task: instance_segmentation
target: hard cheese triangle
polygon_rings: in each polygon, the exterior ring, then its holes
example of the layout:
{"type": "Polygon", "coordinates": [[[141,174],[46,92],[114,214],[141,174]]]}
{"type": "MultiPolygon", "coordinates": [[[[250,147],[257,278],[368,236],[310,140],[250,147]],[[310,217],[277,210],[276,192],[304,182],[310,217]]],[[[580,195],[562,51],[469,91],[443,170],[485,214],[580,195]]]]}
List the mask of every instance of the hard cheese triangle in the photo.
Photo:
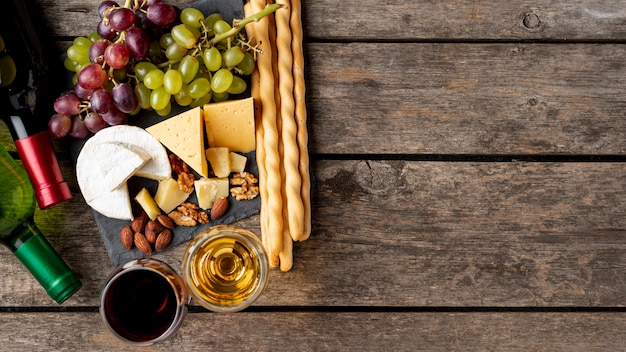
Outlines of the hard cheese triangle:
{"type": "Polygon", "coordinates": [[[159,123],[145,129],[172,152],[180,158],[199,174],[208,178],[208,168],[204,150],[204,138],[203,115],[202,111],[200,107],[195,108],[172,117],[159,123]]]}

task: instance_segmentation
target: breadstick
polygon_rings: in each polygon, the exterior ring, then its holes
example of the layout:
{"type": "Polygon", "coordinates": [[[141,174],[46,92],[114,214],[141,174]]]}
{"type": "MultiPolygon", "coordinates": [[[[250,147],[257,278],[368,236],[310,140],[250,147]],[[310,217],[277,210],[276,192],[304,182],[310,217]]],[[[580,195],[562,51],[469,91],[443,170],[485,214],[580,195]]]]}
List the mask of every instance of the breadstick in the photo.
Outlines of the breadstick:
{"type": "MultiPolygon", "coordinates": [[[[280,107],[282,126],[281,136],[284,147],[284,155],[283,162],[285,170],[284,186],[286,193],[285,201],[288,214],[287,220],[292,239],[302,238],[303,228],[303,207],[301,195],[301,180],[299,168],[300,158],[297,142],[297,127],[294,114],[295,108],[293,93],[294,86],[293,75],[293,69],[292,38],[290,24],[290,11],[276,11],[275,16],[277,33],[278,75],[279,79],[280,107]]],[[[283,0],[284,5],[288,8],[290,7],[290,0],[283,0]]]]}
{"type": "MultiPolygon", "coordinates": [[[[279,137],[276,122],[276,107],[274,95],[274,78],[271,65],[272,59],[268,30],[269,18],[271,14],[256,22],[254,32],[264,52],[257,56],[257,68],[259,72],[260,95],[262,107],[261,116],[261,124],[263,128],[263,147],[265,155],[264,165],[267,171],[267,176],[262,184],[266,193],[266,206],[267,234],[272,237],[269,242],[270,247],[268,253],[271,266],[278,266],[278,256],[283,246],[283,239],[282,232],[283,224],[280,167],[280,160],[278,150],[279,137]]],[[[252,8],[254,12],[265,7],[265,0],[252,0],[252,8]]]]}
{"type": "Polygon", "coordinates": [[[295,239],[299,241],[303,241],[309,238],[311,231],[311,208],[309,158],[308,145],[307,114],[305,100],[304,57],[302,44],[303,40],[303,31],[301,17],[301,0],[292,0],[290,8],[291,13],[290,22],[292,37],[293,67],[294,87],[295,119],[297,126],[297,142],[300,156],[299,169],[301,180],[301,196],[303,207],[303,228],[302,237],[295,239]]]}

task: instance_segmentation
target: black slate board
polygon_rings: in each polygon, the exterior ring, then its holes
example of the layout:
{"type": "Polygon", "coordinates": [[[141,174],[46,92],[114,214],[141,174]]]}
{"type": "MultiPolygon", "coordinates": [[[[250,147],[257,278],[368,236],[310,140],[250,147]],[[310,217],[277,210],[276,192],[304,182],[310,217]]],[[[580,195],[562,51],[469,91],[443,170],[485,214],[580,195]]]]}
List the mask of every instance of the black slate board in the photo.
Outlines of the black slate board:
{"type": "MultiPolygon", "coordinates": [[[[121,245],[119,234],[122,227],[130,224],[130,221],[113,219],[107,217],[94,210],[93,215],[109,256],[113,265],[117,266],[136,258],[147,256],[135,248],[128,251],[121,245]]],[[[188,241],[201,231],[218,224],[229,224],[259,213],[260,205],[260,196],[247,201],[237,201],[229,196],[230,206],[228,212],[221,218],[203,225],[192,227],[175,227],[174,234],[171,244],[165,250],[188,241]]],[[[243,2],[239,0],[202,0],[188,6],[201,10],[205,15],[213,13],[220,13],[227,22],[231,23],[234,18],[243,18],[243,2]]],[[[129,124],[145,128],[168,118],[188,109],[173,104],[171,113],[167,117],[162,117],[151,111],[144,111],[134,117],[129,118],[129,124]]],[[[158,185],[157,181],[136,177],[132,177],[128,182],[128,187],[131,200],[144,186],[154,195],[158,185]]],[[[245,154],[248,159],[246,167],[246,171],[258,176],[258,171],[256,160],[256,151],[245,154]]],[[[72,156],[74,163],[85,141],[74,141],[71,147],[72,156]]],[[[131,201],[135,215],[141,210],[136,202],[131,201]]],[[[194,191],[188,200],[197,204],[197,199],[194,191]]]]}

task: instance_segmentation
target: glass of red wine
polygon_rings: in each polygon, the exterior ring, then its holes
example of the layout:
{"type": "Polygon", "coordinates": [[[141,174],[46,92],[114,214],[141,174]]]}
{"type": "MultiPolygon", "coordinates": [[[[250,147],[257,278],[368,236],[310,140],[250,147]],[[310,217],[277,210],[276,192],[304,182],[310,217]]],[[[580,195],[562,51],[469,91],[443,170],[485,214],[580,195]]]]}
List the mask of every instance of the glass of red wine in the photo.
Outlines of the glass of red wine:
{"type": "Polygon", "coordinates": [[[168,339],[179,329],[187,310],[187,306],[191,298],[181,277],[169,266],[163,262],[152,258],[140,258],[122,265],[112,272],[101,291],[100,314],[106,326],[115,336],[128,343],[135,346],[147,346],[168,339]]]}

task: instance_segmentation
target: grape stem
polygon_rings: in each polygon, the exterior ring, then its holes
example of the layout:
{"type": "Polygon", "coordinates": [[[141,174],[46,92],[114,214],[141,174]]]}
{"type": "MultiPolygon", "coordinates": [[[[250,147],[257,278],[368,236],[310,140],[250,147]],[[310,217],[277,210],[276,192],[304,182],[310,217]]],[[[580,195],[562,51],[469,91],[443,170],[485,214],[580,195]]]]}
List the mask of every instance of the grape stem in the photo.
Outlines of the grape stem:
{"type": "Polygon", "coordinates": [[[232,28],[228,31],[216,35],[212,39],[208,41],[207,45],[209,48],[215,45],[221,41],[232,37],[238,33],[249,23],[253,22],[257,22],[264,17],[276,11],[281,8],[285,7],[284,5],[276,3],[272,3],[274,4],[269,4],[262,10],[241,20],[234,20],[232,28]]]}

